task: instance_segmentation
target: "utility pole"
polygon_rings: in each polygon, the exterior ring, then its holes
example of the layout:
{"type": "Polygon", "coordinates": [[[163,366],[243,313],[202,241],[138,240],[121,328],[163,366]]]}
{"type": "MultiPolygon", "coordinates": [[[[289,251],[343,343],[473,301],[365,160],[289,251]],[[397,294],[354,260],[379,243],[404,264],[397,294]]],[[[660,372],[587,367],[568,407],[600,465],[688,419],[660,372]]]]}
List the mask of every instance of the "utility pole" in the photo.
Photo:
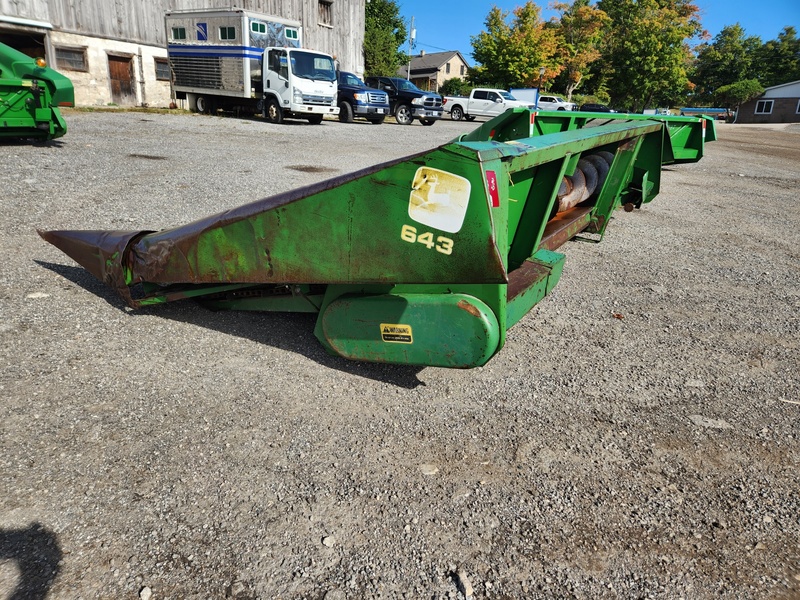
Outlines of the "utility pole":
{"type": "Polygon", "coordinates": [[[410,77],[411,68],[411,64],[412,50],[414,42],[416,35],[416,31],[414,27],[414,18],[412,15],[411,22],[408,44],[408,48],[409,60],[407,72],[407,80],[411,82],[411,75],[410,77]]]}

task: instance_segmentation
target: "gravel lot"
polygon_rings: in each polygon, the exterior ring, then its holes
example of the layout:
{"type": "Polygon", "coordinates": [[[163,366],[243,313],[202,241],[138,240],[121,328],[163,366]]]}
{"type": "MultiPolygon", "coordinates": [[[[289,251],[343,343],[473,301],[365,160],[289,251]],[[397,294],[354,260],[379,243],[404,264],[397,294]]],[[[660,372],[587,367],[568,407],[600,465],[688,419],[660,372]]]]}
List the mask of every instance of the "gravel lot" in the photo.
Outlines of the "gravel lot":
{"type": "Polygon", "coordinates": [[[720,137],[700,163],[666,168],[661,196],[638,212],[617,214],[602,244],[568,243],[565,271],[556,291],[510,331],[506,347],[483,368],[464,371],[354,363],[327,355],[313,336],[313,315],[208,312],[188,302],[131,312],[114,293],[36,235],[35,229],[158,229],[178,225],[249,201],[444,143],[476,125],[444,121],[432,127],[326,123],[316,126],[173,114],[69,112],[67,136],[46,145],[3,143],[0,253],[0,598],[344,599],[569,598],[759,598],[800,599],[800,318],[800,127],[720,126],[720,137]]]}

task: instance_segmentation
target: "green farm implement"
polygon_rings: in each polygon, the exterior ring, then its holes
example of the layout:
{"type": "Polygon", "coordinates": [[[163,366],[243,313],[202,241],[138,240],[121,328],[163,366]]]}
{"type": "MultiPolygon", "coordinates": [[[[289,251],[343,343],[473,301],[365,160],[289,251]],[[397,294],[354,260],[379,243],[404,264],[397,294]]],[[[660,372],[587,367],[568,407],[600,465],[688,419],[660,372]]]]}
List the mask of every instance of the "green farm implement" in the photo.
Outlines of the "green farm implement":
{"type": "Polygon", "coordinates": [[[662,164],[700,160],[706,141],[714,140],[714,122],[706,118],[538,112],[515,108],[441,147],[264,199],[177,228],[160,231],[48,231],[39,233],[137,307],[194,298],[216,309],[316,312],[315,335],[330,353],[356,360],[463,368],[483,365],[503,347],[508,330],[557,285],[565,256],[555,251],[571,238],[601,240],[612,215],[620,206],[632,209],[652,200],[660,189],[662,164]]]}
{"type": "Polygon", "coordinates": [[[60,113],[59,106],[74,106],[74,89],[69,79],[57,72],[47,67],[43,58],[32,58],[0,42],[0,138],[26,138],[49,139],[60,137],[66,133],[66,124],[60,113]]]}

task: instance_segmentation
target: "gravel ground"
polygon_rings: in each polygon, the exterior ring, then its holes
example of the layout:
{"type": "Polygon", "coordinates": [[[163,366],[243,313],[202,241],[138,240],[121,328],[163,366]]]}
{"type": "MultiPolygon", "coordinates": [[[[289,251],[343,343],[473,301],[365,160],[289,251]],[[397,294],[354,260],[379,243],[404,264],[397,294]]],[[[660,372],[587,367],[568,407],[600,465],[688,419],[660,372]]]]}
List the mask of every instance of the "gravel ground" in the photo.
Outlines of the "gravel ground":
{"type": "Polygon", "coordinates": [[[601,244],[569,243],[564,274],[554,293],[511,329],[506,347],[483,368],[461,371],[355,363],[327,355],[313,336],[313,315],[208,312],[189,302],[130,312],[112,292],[35,234],[35,229],[157,229],[177,225],[259,198],[444,143],[475,125],[444,121],[432,127],[325,123],[275,126],[258,121],[174,114],[69,112],[69,134],[49,144],[3,143],[0,253],[0,598],[307,599],[627,598],[800,598],[800,348],[800,210],[800,128],[723,125],[702,162],[666,168],[661,196],[638,212],[617,214],[601,244]]]}

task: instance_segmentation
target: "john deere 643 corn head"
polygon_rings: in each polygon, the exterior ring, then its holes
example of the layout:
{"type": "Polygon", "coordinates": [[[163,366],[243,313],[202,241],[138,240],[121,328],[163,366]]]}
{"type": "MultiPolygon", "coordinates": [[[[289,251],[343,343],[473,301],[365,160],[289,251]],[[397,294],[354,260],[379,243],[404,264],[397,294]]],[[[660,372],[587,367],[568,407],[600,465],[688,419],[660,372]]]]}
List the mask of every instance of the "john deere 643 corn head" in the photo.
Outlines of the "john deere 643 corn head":
{"type": "Polygon", "coordinates": [[[714,122],[702,117],[646,117],[641,115],[537,112],[516,108],[442,147],[267,198],[173,229],[158,231],[47,231],[40,234],[117,291],[133,307],[193,298],[218,309],[317,312],[315,335],[330,353],[357,360],[464,368],[483,365],[503,347],[507,331],[556,285],[565,257],[555,250],[572,238],[590,236],[596,241],[602,238],[613,212],[620,207],[634,208],[652,200],[659,191],[662,164],[700,160],[705,142],[714,140],[714,122]]]}

